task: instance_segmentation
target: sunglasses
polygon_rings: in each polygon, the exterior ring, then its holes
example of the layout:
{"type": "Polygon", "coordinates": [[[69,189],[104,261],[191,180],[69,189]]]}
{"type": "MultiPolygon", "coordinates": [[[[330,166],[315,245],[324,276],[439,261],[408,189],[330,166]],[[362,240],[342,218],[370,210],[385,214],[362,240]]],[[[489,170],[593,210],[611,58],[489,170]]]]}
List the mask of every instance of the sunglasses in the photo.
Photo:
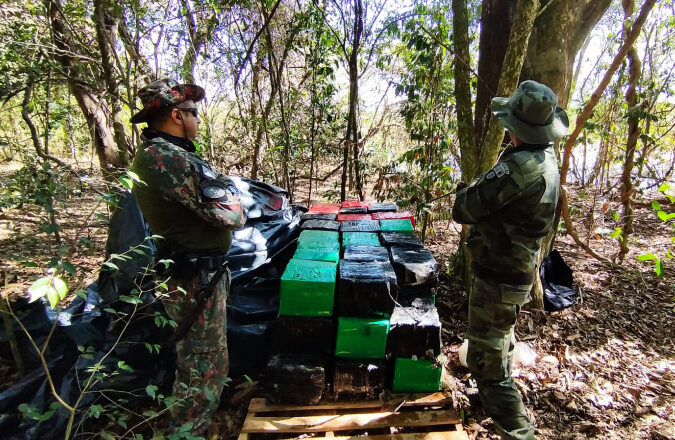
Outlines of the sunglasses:
{"type": "Polygon", "coordinates": [[[184,112],[188,112],[192,114],[194,118],[198,117],[198,108],[194,107],[187,108],[175,107],[179,110],[184,112]]]}

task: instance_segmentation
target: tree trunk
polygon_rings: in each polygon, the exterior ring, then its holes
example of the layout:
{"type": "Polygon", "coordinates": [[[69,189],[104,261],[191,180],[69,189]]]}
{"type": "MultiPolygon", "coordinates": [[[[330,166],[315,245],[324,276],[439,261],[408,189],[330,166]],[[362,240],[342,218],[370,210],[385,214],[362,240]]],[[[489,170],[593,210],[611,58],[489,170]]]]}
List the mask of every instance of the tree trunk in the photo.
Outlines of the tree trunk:
{"type": "MultiPolygon", "coordinates": [[[[497,96],[509,96],[514,92],[518,84],[518,80],[528,48],[528,43],[535,19],[537,15],[539,4],[539,0],[519,0],[515,12],[514,21],[509,40],[509,44],[505,56],[497,89],[497,96]]],[[[500,145],[504,135],[504,128],[495,117],[491,116],[484,142],[480,147],[480,151],[477,172],[483,172],[493,165],[496,160],[500,145]]]]}
{"type": "Polygon", "coordinates": [[[48,11],[55,45],[58,50],[56,57],[64,71],[69,89],[75,98],[84,116],[91,134],[94,147],[98,157],[101,170],[106,178],[111,178],[115,171],[126,168],[128,164],[128,156],[119,149],[110,128],[110,112],[107,105],[101,98],[88,84],[86,80],[78,71],[79,61],[74,54],[78,53],[69,35],[59,0],[46,0],[46,7],[48,11]]]}
{"type": "Polygon", "coordinates": [[[101,0],[94,0],[94,21],[96,32],[97,41],[101,55],[102,67],[106,88],[110,103],[113,133],[121,161],[128,164],[129,144],[121,117],[122,108],[120,102],[119,85],[114,72],[113,45],[116,40],[116,24],[106,10],[106,4],[101,0]]]}
{"type": "MultiPolygon", "coordinates": [[[[631,200],[633,189],[631,174],[634,167],[634,160],[637,143],[640,133],[637,99],[636,91],[641,72],[641,63],[636,48],[632,44],[627,53],[629,68],[628,89],[625,96],[628,115],[627,136],[624,165],[622,175],[621,201],[623,206],[622,233],[620,241],[619,261],[620,265],[629,251],[628,240],[633,231],[633,209],[631,200]]],[[[622,2],[624,11],[624,39],[630,29],[629,19],[633,14],[634,0],[625,0],[622,2]]]]}
{"type": "Polygon", "coordinates": [[[517,2],[513,1],[493,0],[484,0],[482,4],[481,31],[480,39],[475,113],[474,117],[475,143],[474,163],[470,174],[463,174],[463,179],[468,182],[477,175],[477,160],[480,148],[484,141],[491,115],[490,106],[491,100],[496,94],[507,48],[517,2]]]}
{"type": "Polygon", "coordinates": [[[181,5],[184,11],[186,22],[188,41],[188,46],[181,64],[181,74],[184,80],[188,83],[195,83],[194,70],[198,56],[202,47],[211,37],[219,21],[218,12],[213,8],[205,8],[204,10],[209,12],[208,16],[200,18],[203,13],[197,12],[193,12],[187,0],[181,0],[181,5]]]}
{"type": "MultiPolygon", "coordinates": [[[[363,30],[363,7],[362,0],[353,0],[354,10],[354,20],[351,50],[348,61],[350,89],[349,98],[348,124],[346,136],[347,141],[346,145],[352,149],[352,163],[356,190],[361,201],[364,196],[362,186],[359,158],[359,151],[360,145],[359,141],[358,106],[358,60],[363,30]]],[[[341,199],[345,201],[346,195],[346,187],[348,160],[348,150],[344,155],[344,165],[341,193],[341,199]]]]}
{"type": "Polygon", "coordinates": [[[453,17],[455,60],[454,68],[455,78],[455,94],[457,113],[457,130],[460,146],[462,176],[473,176],[475,163],[475,138],[472,109],[470,83],[470,56],[469,49],[468,16],[466,2],[462,0],[452,0],[453,17]]]}

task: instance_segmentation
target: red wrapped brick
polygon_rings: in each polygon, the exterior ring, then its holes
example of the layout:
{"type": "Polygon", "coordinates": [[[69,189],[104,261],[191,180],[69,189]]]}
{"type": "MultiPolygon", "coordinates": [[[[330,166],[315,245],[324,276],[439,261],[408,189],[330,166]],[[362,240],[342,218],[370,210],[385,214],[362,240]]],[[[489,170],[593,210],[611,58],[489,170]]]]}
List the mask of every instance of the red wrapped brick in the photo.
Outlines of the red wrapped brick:
{"type": "Polygon", "coordinates": [[[370,203],[366,201],[350,200],[348,201],[343,201],[341,207],[344,208],[350,208],[359,207],[368,208],[370,205],[370,203]]]}
{"type": "Polygon", "coordinates": [[[371,220],[373,219],[371,214],[338,214],[337,218],[338,222],[343,221],[364,220],[371,220]]]}
{"type": "Polygon", "coordinates": [[[318,203],[311,206],[309,212],[319,213],[323,213],[338,214],[341,205],[337,204],[318,203]]]}
{"type": "Polygon", "coordinates": [[[402,219],[409,219],[411,222],[414,229],[415,226],[415,220],[413,215],[408,211],[403,211],[401,212],[376,212],[371,214],[373,219],[376,220],[402,219]]]}

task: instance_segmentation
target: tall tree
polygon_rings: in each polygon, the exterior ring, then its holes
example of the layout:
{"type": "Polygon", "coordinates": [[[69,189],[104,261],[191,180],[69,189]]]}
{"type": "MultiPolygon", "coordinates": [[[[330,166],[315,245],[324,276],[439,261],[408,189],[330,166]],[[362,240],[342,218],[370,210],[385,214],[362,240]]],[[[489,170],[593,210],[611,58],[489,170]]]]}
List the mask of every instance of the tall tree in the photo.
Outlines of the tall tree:
{"type": "Polygon", "coordinates": [[[99,161],[101,169],[105,174],[126,167],[129,159],[125,146],[118,146],[111,128],[111,116],[109,106],[98,91],[91,83],[92,78],[85,73],[80,59],[82,46],[77,44],[71,30],[72,26],[68,21],[60,0],[45,0],[45,4],[52,30],[55,48],[58,49],[53,54],[60,64],[69,89],[75,98],[86,120],[99,161]]]}

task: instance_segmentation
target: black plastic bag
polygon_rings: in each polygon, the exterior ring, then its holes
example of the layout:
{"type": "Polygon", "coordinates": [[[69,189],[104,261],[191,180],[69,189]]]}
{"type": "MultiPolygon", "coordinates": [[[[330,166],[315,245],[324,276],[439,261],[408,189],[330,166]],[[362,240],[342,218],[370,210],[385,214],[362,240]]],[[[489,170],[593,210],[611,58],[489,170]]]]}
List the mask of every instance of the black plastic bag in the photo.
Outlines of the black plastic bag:
{"type": "Polygon", "coordinates": [[[549,254],[543,261],[540,267],[539,271],[544,297],[544,302],[545,310],[550,312],[569,307],[575,304],[577,296],[577,291],[573,288],[573,270],[567,265],[558,251],[554,249],[549,254]]]}

